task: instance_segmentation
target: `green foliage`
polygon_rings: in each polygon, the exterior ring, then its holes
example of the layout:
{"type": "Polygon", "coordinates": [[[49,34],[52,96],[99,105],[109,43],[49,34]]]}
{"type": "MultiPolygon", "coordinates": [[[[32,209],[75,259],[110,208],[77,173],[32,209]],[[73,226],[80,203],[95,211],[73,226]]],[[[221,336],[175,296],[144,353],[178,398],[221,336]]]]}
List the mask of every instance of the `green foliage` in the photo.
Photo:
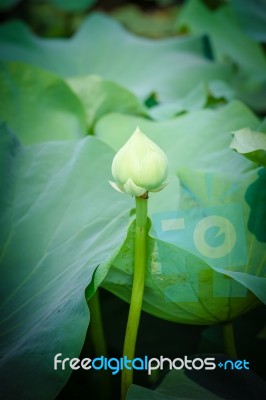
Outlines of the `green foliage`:
{"type": "MultiPolygon", "coordinates": [[[[69,12],[82,11],[91,7],[95,4],[96,0],[47,0],[46,3],[49,3],[54,6],[69,12]]],[[[22,0],[0,0],[0,10],[3,10],[10,9],[13,7],[22,0]]],[[[38,3],[38,0],[32,0],[33,3],[38,3]]]]}
{"type": "Polygon", "coordinates": [[[88,128],[91,130],[98,119],[104,115],[114,111],[130,114],[141,115],[147,115],[147,111],[138,98],[133,93],[112,81],[103,80],[100,76],[88,75],[87,76],[75,77],[67,79],[67,82],[71,88],[79,98],[84,107],[86,114],[88,128]]]}
{"type": "Polygon", "coordinates": [[[231,143],[230,147],[251,160],[260,165],[266,167],[266,135],[265,133],[253,131],[248,128],[244,128],[233,133],[234,137],[231,143]]]}
{"type": "Polygon", "coordinates": [[[145,37],[154,38],[159,38],[171,36],[175,35],[176,33],[175,27],[176,17],[178,10],[176,6],[162,10],[153,10],[153,12],[144,12],[136,6],[132,4],[126,3],[119,8],[113,10],[111,15],[118,21],[125,25],[129,30],[137,34],[145,37]]]}
{"type": "Polygon", "coordinates": [[[29,144],[53,140],[66,140],[78,138],[84,136],[87,132],[91,131],[96,120],[107,113],[113,111],[131,113],[137,115],[147,115],[146,109],[132,93],[114,82],[104,80],[97,76],[88,76],[71,78],[65,81],[58,76],[30,65],[16,62],[1,62],[0,67],[0,90],[5,99],[0,108],[0,118],[6,121],[19,137],[23,144],[29,144]]]}
{"type": "Polygon", "coordinates": [[[124,86],[142,99],[149,97],[151,93],[156,92],[160,102],[169,102],[181,98],[200,81],[208,82],[212,80],[223,80],[228,82],[233,75],[230,67],[217,64],[205,57],[205,40],[201,37],[196,37],[165,39],[158,42],[137,37],[124,30],[118,23],[104,15],[95,13],[89,16],[72,39],[68,40],[55,40],[41,39],[33,35],[22,22],[10,22],[0,26],[0,58],[4,60],[18,60],[29,63],[53,72],[65,78],[95,74],[124,86]]]}
{"type": "MultiPolygon", "coordinates": [[[[219,110],[201,110],[182,115],[172,120],[157,122],[137,117],[115,114],[106,115],[96,124],[95,131],[97,136],[116,150],[128,139],[134,126],[138,126],[165,151],[168,156],[172,180],[162,192],[150,196],[150,215],[154,228],[150,241],[148,274],[146,280],[147,290],[144,296],[144,309],[156,316],[174,321],[190,323],[215,323],[218,319],[223,320],[241,313],[240,307],[254,306],[254,299],[248,295],[244,300],[245,294],[231,297],[229,305],[227,296],[210,296],[217,287],[229,286],[226,290],[230,291],[230,281],[234,290],[241,290],[237,284],[243,285],[265,302],[265,269],[266,265],[263,259],[265,244],[256,239],[247,231],[247,245],[248,259],[242,260],[243,245],[238,248],[237,259],[243,262],[239,271],[240,262],[234,267],[230,265],[230,260],[221,266],[216,259],[200,258],[193,245],[192,236],[180,242],[177,236],[168,236],[158,229],[158,213],[167,215],[167,213],[182,210],[187,220],[192,220],[196,209],[200,208],[203,218],[205,210],[209,207],[225,208],[238,203],[245,226],[249,220],[250,208],[244,199],[249,187],[257,178],[258,168],[231,151],[229,147],[231,139],[230,132],[241,123],[256,127],[260,121],[242,104],[235,102],[219,110]],[[229,280],[226,285],[222,273],[234,279],[235,283],[229,280]],[[195,301],[195,292],[199,300],[195,301]]],[[[130,296],[133,249],[132,236],[129,236],[103,283],[105,287],[129,302],[130,296]]],[[[264,231],[263,222],[256,224],[256,234],[264,231]]],[[[101,276],[101,266],[97,271],[95,277],[98,281],[102,280],[106,271],[101,276]]],[[[265,188],[259,180],[260,191],[264,193],[265,188]]]]}
{"type": "Polygon", "coordinates": [[[22,0],[0,0],[0,10],[8,10],[13,7],[22,0]]]}
{"type": "Polygon", "coordinates": [[[232,8],[234,13],[242,28],[250,37],[259,42],[266,42],[266,14],[265,1],[261,0],[245,0],[244,2],[240,0],[232,0],[232,8]]]}
{"type": "MultiPolygon", "coordinates": [[[[231,64],[235,66],[235,74],[233,83],[240,97],[257,110],[265,110],[266,106],[266,57],[261,47],[243,32],[233,14],[231,9],[228,5],[224,5],[214,12],[205,7],[200,0],[188,0],[178,16],[177,27],[180,29],[185,27],[190,32],[194,34],[206,34],[210,39],[216,59],[223,63],[231,64]]],[[[243,7],[242,1],[241,8],[243,7]]]]}
{"type": "MultiPolygon", "coordinates": [[[[233,379],[234,384],[230,384],[230,380],[228,380],[229,371],[186,371],[183,370],[179,371],[172,371],[167,374],[157,388],[152,390],[135,385],[130,387],[126,400],[174,400],[178,399],[187,400],[199,400],[203,399],[210,400],[221,400],[230,397],[236,400],[240,398],[263,398],[265,393],[265,387],[263,381],[257,376],[250,371],[237,371],[233,379]],[[212,379],[209,378],[211,373],[212,379]]],[[[220,357],[221,361],[225,361],[225,357],[220,357]]]]}
{"type": "Polygon", "coordinates": [[[217,107],[220,105],[226,104],[230,100],[234,99],[235,95],[234,91],[223,81],[211,81],[207,83],[199,83],[183,97],[183,98],[173,102],[164,104],[159,104],[153,107],[149,112],[153,119],[157,120],[161,120],[173,118],[175,116],[184,112],[188,112],[198,110],[207,107],[217,107]]]}
{"type": "Polygon", "coordinates": [[[91,280],[93,273],[98,265],[111,257],[117,250],[126,233],[127,211],[127,198],[116,199],[116,195],[107,182],[113,151],[97,139],[90,137],[77,141],[52,142],[23,147],[17,141],[6,127],[1,125],[1,234],[0,238],[1,252],[1,298],[1,392],[3,397],[7,399],[15,398],[19,392],[21,399],[53,399],[69,377],[71,370],[51,372],[54,355],[60,352],[73,357],[78,356],[81,350],[89,321],[89,313],[85,299],[84,290],[91,280]]]}
{"type": "Polygon", "coordinates": [[[84,110],[80,102],[62,79],[51,73],[26,64],[18,63],[0,63],[0,91],[5,100],[1,105],[0,112],[0,118],[8,123],[10,127],[14,130],[23,144],[31,144],[46,141],[75,139],[83,136],[86,132],[86,119],[84,110]]]}
{"type": "MultiPolygon", "coordinates": [[[[266,179],[265,170],[253,162],[265,164],[264,124],[243,102],[233,100],[241,96],[256,110],[265,110],[265,56],[260,47],[244,34],[227,6],[212,13],[198,1],[190,0],[184,7],[178,19],[178,27],[185,26],[195,35],[153,41],[130,34],[111,18],[98,13],[88,16],[76,34],[70,39],[42,39],[33,34],[25,24],[19,21],[10,21],[0,26],[0,85],[1,97],[0,116],[12,130],[3,125],[0,130],[1,214],[1,315],[3,395],[13,399],[19,391],[22,400],[53,400],[67,380],[71,371],[51,372],[52,357],[60,351],[70,356],[79,356],[89,321],[89,313],[84,293],[90,298],[100,285],[129,302],[132,279],[134,219],[134,200],[114,191],[108,183],[111,176],[111,162],[115,151],[119,149],[138,126],[165,151],[168,157],[172,179],[163,191],[149,197],[149,212],[151,223],[148,240],[149,255],[143,308],[149,313],[165,320],[193,324],[216,324],[236,317],[266,300],[265,217],[266,179]],[[207,211],[228,212],[238,230],[239,241],[232,259],[218,260],[199,253],[189,231],[183,235],[169,234],[161,229],[161,220],[176,215],[194,223],[205,217],[207,211]],[[237,131],[232,147],[240,153],[233,152],[230,146],[233,131],[237,131]]],[[[177,398],[176,384],[181,390],[178,394],[204,393],[196,386],[190,384],[182,373],[171,373],[156,392],[133,386],[127,398],[177,398]]],[[[75,2],[75,7],[87,7],[89,2],[75,2]]],[[[213,237],[222,238],[217,232],[212,232],[213,237]]],[[[65,8],[72,2],[60,2],[65,8]]]]}
{"type": "MultiPolygon", "coordinates": [[[[258,301],[252,294],[242,290],[241,285],[237,285],[234,279],[226,279],[224,275],[228,275],[226,269],[218,271],[225,274],[218,273],[205,262],[190,251],[156,238],[149,237],[148,248],[148,257],[145,284],[145,292],[143,302],[143,310],[157,317],[175,322],[190,324],[210,324],[219,323],[235,317],[257,305],[258,301]],[[226,286],[224,295],[215,297],[215,289],[226,286]],[[235,291],[239,290],[239,296],[228,298],[229,293],[235,291]]],[[[112,263],[112,267],[101,285],[125,301],[130,302],[132,279],[132,268],[134,244],[134,230],[132,225],[127,238],[117,257],[112,263]]],[[[250,284],[252,289],[260,285],[261,281],[250,284]]],[[[97,279],[101,273],[101,265],[96,272],[95,278],[97,279]]],[[[236,279],[234,273],[230,271],[232,277],[236,279]]],[[[244,278],[243,284],[247,283],[244,278]]]]}
{"type": "Polygon", "coordinates": [[[125,400],[174,400],[178,399],[187,400],[199,400],[203,399],[210,400],[221,400],[225,397],[218,396],[196,383],[185,375],[184,371],[173,371],[168,374],[160,385],[153,391],[136,385],[132,385],[125,400]]]}
{"type": "MultiPolygon", "coordinates": [[[[154,141],[164,150],[167,155],[169,161],[171,174],[176,174],[179,168],[186,167],[190,167],[207,170],[211,172],[224,173],[230,176],[235,174],[237,180],[240,173],[245,171],[251,164],[232,152],[229,147],[232,138],[231,132],[235,130],[240,126],[249,126],[254,129],[259,125],[260,121],[251,110],[246,107],[242,102],[234,101],[222,108],[197,110],[186,113],[171,119],[160,121],[154,121],[142,117],[132,116],[116,113],[109,114],[101,118],[95,126],[95,135],[105,142],[116,151],[124,144],[137,126],[154,141]]],[[[161,192],[156,197],[161,196],[161,192]]]]}
{"type": "Polygon", "coordinates": [[[55,6],[66,11],[74,12],[75,11],[82,11],[87,9],[91,7],[95,4],[96,0],[50,0],[47,2],[49,2],[55,6]]]}

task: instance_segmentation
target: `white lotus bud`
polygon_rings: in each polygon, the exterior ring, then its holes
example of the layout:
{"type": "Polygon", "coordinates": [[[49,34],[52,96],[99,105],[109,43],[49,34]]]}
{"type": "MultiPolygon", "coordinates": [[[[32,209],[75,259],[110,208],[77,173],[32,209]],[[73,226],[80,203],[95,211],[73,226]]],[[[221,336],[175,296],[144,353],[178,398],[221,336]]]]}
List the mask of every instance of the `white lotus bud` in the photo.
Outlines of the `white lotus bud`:
{"type": "Polygon", "coordinates": [[[164,152],[137,127],[134,133],[121,149],[117,153],[114,158],[112,164],[112,174],[116,182],[109,182],[118,191],[127,193],[133,196],[139,197],[150,191],[152,192],[161,191],[169,181],[167,178],[168,172],[168,160],[164,152]]]}

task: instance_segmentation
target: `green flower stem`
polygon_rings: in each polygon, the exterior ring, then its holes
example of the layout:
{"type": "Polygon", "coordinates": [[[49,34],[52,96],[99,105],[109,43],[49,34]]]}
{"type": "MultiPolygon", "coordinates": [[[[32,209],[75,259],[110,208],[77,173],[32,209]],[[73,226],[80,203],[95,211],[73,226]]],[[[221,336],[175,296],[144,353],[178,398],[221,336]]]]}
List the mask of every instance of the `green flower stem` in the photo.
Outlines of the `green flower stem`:
{"type": "Polygon", "coordinates": [[[89,301],[88,303],[90,311],[90,330],[91,338],[94,348],[95,354],[100,356],[102,355],[106,357],[107,357],[107,349],[105,339],[103,326],[102,322],[100,305],[99,296],[98,290],[97,290],[94,295],[89,301]]]}
{"type": "MultiPolygon", "coordinates": [[[[100,302],[99,295],[99,290],[97,290],[93,297],[88,301],[90,312],[90,320],[89,331],[91,340],[94,350],[96,357],[102,357],[100,356],[108,357],[106,344],[103,326],[102,322],[100,302]]],[[[99,378],[98,386],[98,390],[99,400],[112,400],[112,384],[111,377],[108,371],[101,371],[101,375],[99,378]]]]}
{"type": "Polygon", "coordinates": [[[223,330],[224,342],[225,350],[228,355],[233,358],[237,358],[237,354],[235,344],[234,333],[233,326],[232,322],[227,322],[223,324],[223,330]]]}
{"type": "MultiPolygon", "coordinates": [[[[126,331],[124,345],[123,356],[127,356],[127,358],[131,360],[134,358],[137,335],[139,324],[143,297],[145,276],[146,258],[147,223],[147,198],[141,197],[136,197],[136,216],[135,239],[134,264],[133,282],[130,306],[126,331]]],[[[122,374],[121,390],[122,400],[126,398],[127,391],[133,380],[133,370],[123,369],[122,374]]]]}

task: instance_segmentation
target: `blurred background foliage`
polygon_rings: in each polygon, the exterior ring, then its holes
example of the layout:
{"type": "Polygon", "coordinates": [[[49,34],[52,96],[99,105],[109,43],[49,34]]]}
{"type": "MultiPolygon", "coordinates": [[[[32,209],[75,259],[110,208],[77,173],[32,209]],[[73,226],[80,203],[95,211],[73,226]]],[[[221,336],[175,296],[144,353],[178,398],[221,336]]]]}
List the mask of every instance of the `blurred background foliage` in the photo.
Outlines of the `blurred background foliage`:
{"type": "Polygon", "coordinates": [[[80,25],[88,13],[95,11],[101,11],[110,14],[123,23],[134,32],[149,37],[162,37],[176,34],[174,31],[175,21],[175,17],[180,7],[181,1],[151,1],[147,0],[142,1],[100,0],[85,0],[71,1],[49,0],[45,1],[39,0],[5,0],[1,0],[0,5],[3,14],[2,19],[18,18],[22,19],[30,25],[35,32],[44,37],[66,37],[72,35],[80,25]]]}
{"type": "MultiPolygon", "coordinates": [[[[15,18],[19,18],[23,20],[39,35],[45,37],[68,37],[74,33],[88,14],[93,11],[100,11],[108,13],[121,22],[130,30],[135,33],[144,36],[152,38],[167,37],[181,34],[176,31],[175,26],[176,18],[185,1],[183,0],[134,0],[128,1],[116,0],[13,0],[0,0],[1,21],[15,18]]],[[[203,2],[209,9],[214,10],[225,4],[230,4],[236,18],[243,29],[254,39],[262,43],[266,41],[265,25],[266,21],[266,12],[264,0],[245,0],[244,2],[240,0],[204,0],[203,2]]]]}
{"type": "MultiPolygon", "coordinates": [[[[187,34],[205,36],[205,56],[223,66],[230,66],[233,70],[233,77],[230,83],[236,92],[237,96],[263,117],[266,112],[266,80],[265,76],[266,66],[265,48],[266,36],[266,4],[265,0],[207,0],[202,1],[196,0],[185,1],[179,0],[134,0],[130,1],[112,0],[80,0],[76,1],[68,0],[0,0],[0,7],[1,22],[17,19],[24,21],[34,33],[43,38],[68,38],[74,35],[85,24],[89,15],[98,12],[106,14],[126,27],[126,29],[139,36],[154,39],[181,37],[186,37],[187,34]]],[[[156,92],[148,101],[148,106],[157,104],[156,92]]],[[[101,75],[98,71],[94,72],[101,75]]]]}

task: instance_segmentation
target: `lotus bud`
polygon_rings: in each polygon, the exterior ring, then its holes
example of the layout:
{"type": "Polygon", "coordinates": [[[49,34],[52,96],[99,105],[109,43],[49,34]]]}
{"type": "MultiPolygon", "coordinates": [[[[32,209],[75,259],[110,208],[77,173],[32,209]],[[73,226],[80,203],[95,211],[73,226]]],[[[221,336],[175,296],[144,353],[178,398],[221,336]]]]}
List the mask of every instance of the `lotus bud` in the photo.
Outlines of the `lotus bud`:
{"type": "Polygon", "coordinates": [[[137,128],[130,138],[125,144],[117,153],[114,158],[112,164],[112,175],[116,182],[109,182],[116,190],[138,197],[145,195],[149,191],[154,192],[159,191],[164,188],[169,181],[167,178],[168,172],[168,160],[164,152],[137,127],[137,128]]]}

